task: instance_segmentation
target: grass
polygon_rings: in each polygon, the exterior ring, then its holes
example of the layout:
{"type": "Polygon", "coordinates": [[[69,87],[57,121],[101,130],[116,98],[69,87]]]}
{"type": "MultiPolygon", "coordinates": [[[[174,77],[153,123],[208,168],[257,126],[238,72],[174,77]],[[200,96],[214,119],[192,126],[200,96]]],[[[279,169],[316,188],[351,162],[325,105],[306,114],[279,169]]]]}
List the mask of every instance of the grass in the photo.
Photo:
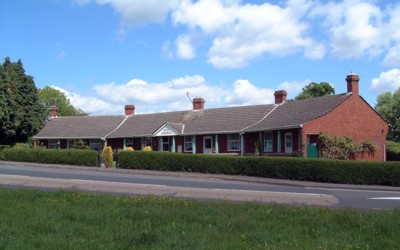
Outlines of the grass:
{"type": "Polygon", "coordinates": [[[50,192],[31,190],[19,190],[0,187],[0,249],[398,249],[400,242],[400,210],[390,211],[364,211],[254,204],[233,204],[225,202],[204,202],[191,200],[167,198],[133,197],[104,195],[67,191],[50,192]]]}

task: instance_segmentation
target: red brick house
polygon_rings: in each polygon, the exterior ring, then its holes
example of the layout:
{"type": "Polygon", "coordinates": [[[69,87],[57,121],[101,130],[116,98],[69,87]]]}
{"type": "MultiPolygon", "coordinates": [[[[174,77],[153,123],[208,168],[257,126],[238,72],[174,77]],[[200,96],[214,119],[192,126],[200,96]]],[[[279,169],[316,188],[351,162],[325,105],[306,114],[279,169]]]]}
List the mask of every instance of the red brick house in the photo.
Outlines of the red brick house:
{"type": "Polygon", "coordinates": [[[356,142],[371,141],[376,147],[376,151],[372,154],[358,156],[357,159],[376,160],[385,160],[385,146],[388,127],[386,123],[358,93],[359,76],[351,74],[346,77],[348,93],[296,101],[286,101],[286,91],[281,90],[275,92],[275,104],[205,109],[203,98],[193,98],[193,110],[148,114],[135,114],[135,109],[133,105],[127,105],[123,116],[57,117],[54,107],[52,117],[43,129],[34,137],[39,145],[51,148],[57,147],[66,148],[72,147],[74,139],[83,139],[93,149],[99,149],[106,144],[115,149],[122,149],[129,146],[139,151],[146,146],[151,146],[153,150],[183,153],[254,155],[257,151],[262,155],[287,155],[298,154],[307,157],[318,157],[318,141],[319,133],[324,132],[331,136],[348,136],[356,142]]]}

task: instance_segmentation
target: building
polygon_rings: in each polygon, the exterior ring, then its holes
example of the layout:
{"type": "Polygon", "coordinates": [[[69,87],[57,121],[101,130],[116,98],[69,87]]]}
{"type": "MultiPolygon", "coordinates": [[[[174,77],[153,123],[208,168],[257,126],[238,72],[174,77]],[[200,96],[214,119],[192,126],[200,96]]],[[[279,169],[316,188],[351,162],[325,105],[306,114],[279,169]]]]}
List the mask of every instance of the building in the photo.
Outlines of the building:
{"type": "Polygon", "coordinates": [[[199,98],[193,98],[193,110],[148,114],[135,114],[135,107],[131,105],[125,105],[125,115],[117,116],[57,117],[57,109],[52,106],[52,117],[46,125],[35,137],[37,145],[50,148],[72,148],[75,139],[82,139],[93,149],[100,149],[107,144],[114,149],[132,147],[136,150],[140,150],[147,146],[151,146],[154,151],[164,151],[181,153],[212,154],[253,155],[257,153],[261,155],[291,155],[296,154],[311,158],[318,157],[318,140],[320,132],[324,132],[331,136],[346,136],[352,138],[355,142],[370,141],[376,146],[376,151],[372,154],[358,156],[357,159],[374,160],[385,160],[386,135],[388,130],[388,125],[360,95],[358,89],[359,77],[353,73],[347,76],[347,93],[296,101],[286,101],[287,92],[283,90],[275,91],[275,104],[205,109],[205,99],[199,98]]]}

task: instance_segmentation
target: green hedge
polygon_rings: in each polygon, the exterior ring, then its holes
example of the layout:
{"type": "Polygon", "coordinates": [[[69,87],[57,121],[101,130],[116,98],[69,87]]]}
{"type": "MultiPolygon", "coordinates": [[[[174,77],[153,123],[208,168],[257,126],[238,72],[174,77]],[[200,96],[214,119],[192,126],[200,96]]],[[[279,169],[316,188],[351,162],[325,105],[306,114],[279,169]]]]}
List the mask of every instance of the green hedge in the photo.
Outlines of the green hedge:
{"type": "Polygon", "coordinates": [[[207,173],[241,175],[294,180],[321,182],[349,184],[383,185],[392,186],[400,186],[400,162],[376,162],[354,161],[346,161],[319,159],[310,159],[287,157],[257,157],[251,156],[247,157],[212,155],[199,155],[136,151],[132,152],[123,151],[118,154],[119,168],[156,170],[169,171],[183,171],[207,173]]]}
{"type": "Polygon", "coordinates": [[[400,143],[399,143],[392,141],[387,141],[387,149],[386,147],[387,159],[389,161],[400,161],[400,143]]]}
{"type": "Polygon", "coordinates": [[[11,148],[9,149],[4,149],[2,153],[3,153],[3,159],[7,161],[30,162],[37,163],[60,164],[74,165],[85,166],[97,166],[98,152],[91,150],[65,149],[62,150],[58,149],[40,149],[18,148],[11,148]]]}

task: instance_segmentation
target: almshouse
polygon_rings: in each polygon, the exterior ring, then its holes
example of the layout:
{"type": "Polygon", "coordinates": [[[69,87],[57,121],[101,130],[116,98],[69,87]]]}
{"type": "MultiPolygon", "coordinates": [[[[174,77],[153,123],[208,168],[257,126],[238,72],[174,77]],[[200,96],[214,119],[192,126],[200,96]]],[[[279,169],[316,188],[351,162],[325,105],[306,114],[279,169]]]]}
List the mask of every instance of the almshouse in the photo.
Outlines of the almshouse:
{"type": "Polygon", "coordinates": [[[37,145],[50,148],[71,148],[76,139],[83,139],[92,149],[99,150],[107,144],[114,149],[132,147],[136,150],[140,150],[147,146],[151,146],[152,150],[182,153],[205,154],[270,155],[290,155],[297,154],[310,158],[319,156],[318,150],[319,134],[323,132],[331,136],[346,136],[352,138],[354,142],[370,141],[375,145],[376,149],[374,153],[357,155],[357,159],[373,160],[385,160],[385,147],[388,125],[358,93],[359,76],[353,73],[347,76],[347,93],[296,101],[286,101],[287,92],[283,90],[275,91],[275,104],[204,109],[205,100],[201,98],[193,98],[193,110],[148,114],[135,114],[135,107],[131,105],[125,105],[125,115],[117,116],[57,117],[57,107],[52,107],[52,117],[43,129],[34,137],[37,145]]]}

